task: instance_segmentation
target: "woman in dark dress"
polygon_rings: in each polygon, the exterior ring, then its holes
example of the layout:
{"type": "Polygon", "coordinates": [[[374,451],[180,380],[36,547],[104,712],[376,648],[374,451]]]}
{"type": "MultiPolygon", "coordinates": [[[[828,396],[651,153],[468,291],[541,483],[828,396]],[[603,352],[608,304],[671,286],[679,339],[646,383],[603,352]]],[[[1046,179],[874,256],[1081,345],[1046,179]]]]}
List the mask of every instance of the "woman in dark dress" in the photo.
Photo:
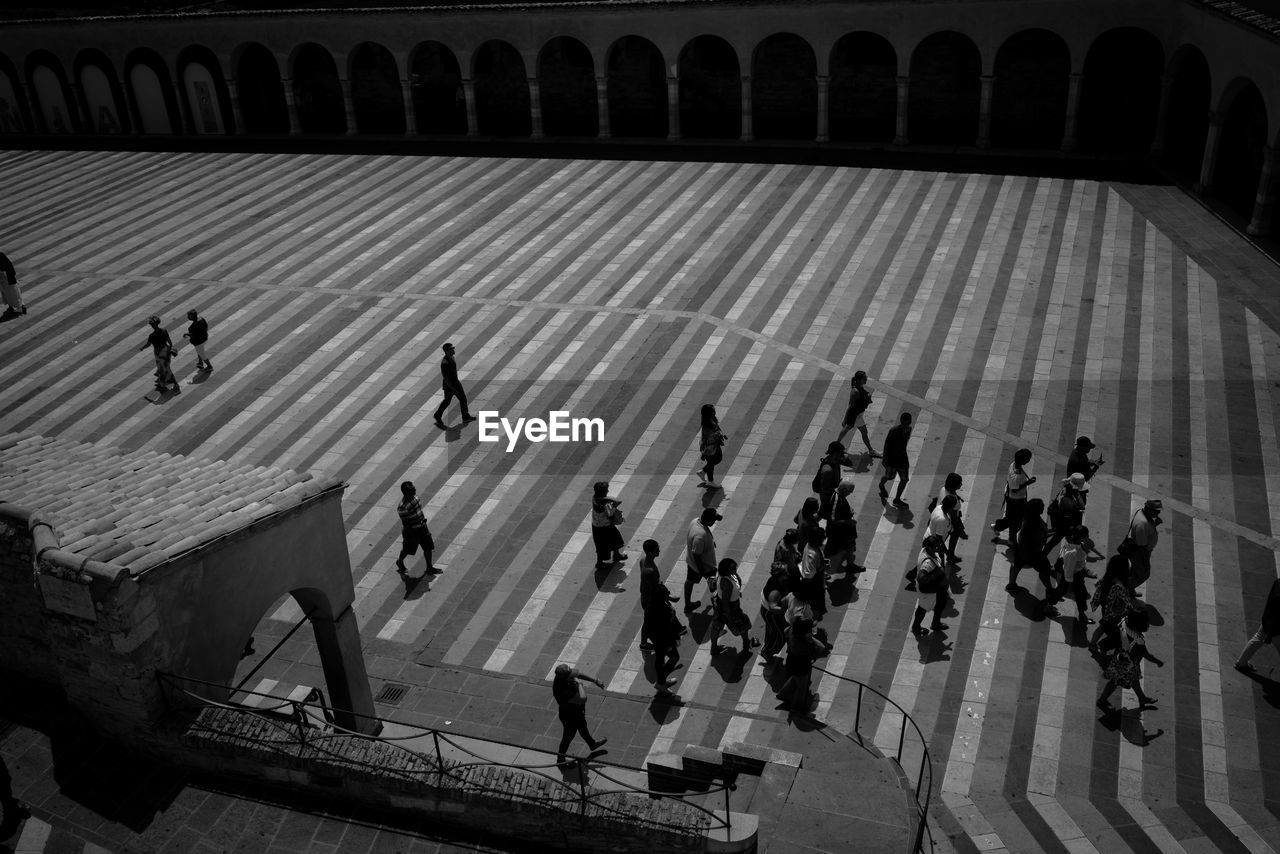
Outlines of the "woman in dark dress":
{"type": "Polygon", "coordinates": [[[1096,654],[1103,651],[1112,649],[1120,644],[1120,623],[1127,613],[1139,606],[1131,593],[1129,584],[1130,572],[1130,562],[1122,555],[1116,554],[1109,559],[1102,577],[1096,587],[1090,604],[1093,610],[1102,610],[1099,622],[1089,646],[1090,651],[1096,654]]]}
{"type": "Polygon", "coordinates": [[[722,448],[727,438],[722,431],[713,404],[704,404],[701,408],[701,425],[700,456],[704,465],[697,471],[700,481],[699,486],[711,489],[721,488],[714,480],[714,469],[723,459],[722,448]]]}
{"type": "Polygon", "coordinates": [[[812,672],[814,661],[830,649],[814,635],[814,621],[802,618],[792,623],[788,633],[787,656],[785,666],[786,680],[777,696],[790,711],[808,712],[816,699],[812,691],[812,672]]]}
{"type": "MultiPolygon", "coordinates": [[[[788,574],[789,563],[785,560],[780,561],[775,550],[775,559],[771,567],[771,574],[762,591],[761,617],[765,628],[765,639],[759,654],[766,659],[773,661],[786,645],[786,625],[785,616],[790,585],[788,574]]],[[[790,528],[786,534],[791,535],[794,531],[790,528]]]]}
{"type": "Polygon", "coordinates": [[[559,664],[556,668],[552,687],[553,693],[558,705],[558,715],[563,727],[563,734],[557,752],[557,764],[566,765],[566,752],[575,735],[580,734],[587,743],[591,751],[596,751],[607,743],[607,737],[598,740],[593,739],[588,729],[585,715],[586,693],[580,681],[591,682],[603,690],[604,685],[595,678],[579,673],[576,669],[566,664],[559,664]]]}

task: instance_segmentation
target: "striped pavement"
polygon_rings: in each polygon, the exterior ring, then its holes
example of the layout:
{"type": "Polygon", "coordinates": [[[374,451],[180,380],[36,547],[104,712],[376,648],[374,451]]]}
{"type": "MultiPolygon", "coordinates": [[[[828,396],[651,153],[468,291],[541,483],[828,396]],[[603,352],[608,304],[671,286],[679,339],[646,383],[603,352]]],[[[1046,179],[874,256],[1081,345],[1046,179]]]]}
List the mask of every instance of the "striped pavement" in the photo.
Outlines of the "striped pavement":
{"type": "MultiPolygon", "coordinates": [[[[826,626],[835,647],[826,668],[884,690],[922,726],[934,761],[934,785],[965,848],[1012,851],[1277,851],[1280,842],[1280,661],[1264,649],[1255,681],[1230,666],[1260,615],[1280,532],[1280,271],[1188,198],[1168,188],[1043,178],[790,165],[274,154],[7,152],[0,159],[5,208],[0,245],[18,265],[31,314],[0,326],[1,428],[252,464],[323,470],[350,483],[344,503],[358,615],[369,655],[540,680],[560,661],[575,662],[619,694],[650,695],[652,674],[636,647],[641,620],[630,563],[596,576],[589,527],[591,482],[607,479],[623,501],[630,552],[652,536],[678,590],[686,525],[708,500],[725,515],[715,532],[722,554],[739,559],[753,613],[774,544],[806,497],[819,452],[838,431],[850,373],[861,367],[872,376],[871,434],[878,443],[903,409],[915,413],[909,514],[884,511],[875,493],[877,468],[852,470],[863,574],[834,580],[826,626]],[[984,525],[998,514],[1003,472],[1016,446],[1034,449],[1035,494],[1048,499],[1076,434],[1091,435],[1108,461],[1093,483],[1087,520],[1100,544],[1114,547],[1144,497],[1162,497],[1166,521],[1145,595],[1156,615],[1149,643],[1167,665],[1144,673],[1159,708],[1139,713],[1129,691],[1120,718],[1101,721],[1093,705],[1102,680],[1073,619],[1036,620],[1031,593],[1008,595],[1009,562],[984,525]],[[920,642],[907,631],[915,599],[900,578],[917,551],[924,508],[950,470],[963,474],[969,526],[946,633],[920,642]],[[440,346],[454,341],[473,408],[517,418],[564,410],[607,423],[602,444],[480,444],[476,425],[435,429],[440,346]],[[213,373],[199,382],[187,349],[176,360],[183,393],[152,405],[145,317],[157,312],[176,337],[191,306],[211,319],[213,373]],[[397,485],[416,481],[447,572],[408,591],[393,562],[398,552],[397,485]],[[696,489],[698,408],[715,402],[729,438],[720,495],[696,489]]],[[[776,675],[752,660],[740,669],[685,641],[679,691],[688,703],[663,721],[648,752],[750,739],[775,712],[776,675]]],[[[857,691],[833,676],[821,676],[819,716],[840,728],[853,726],[857,691]]],[[[892,751],[901,716],[868,703],[860,730],[892,751]]],[[[263,618],[281,629],[301,615],[287,599],[263,618]]]]}

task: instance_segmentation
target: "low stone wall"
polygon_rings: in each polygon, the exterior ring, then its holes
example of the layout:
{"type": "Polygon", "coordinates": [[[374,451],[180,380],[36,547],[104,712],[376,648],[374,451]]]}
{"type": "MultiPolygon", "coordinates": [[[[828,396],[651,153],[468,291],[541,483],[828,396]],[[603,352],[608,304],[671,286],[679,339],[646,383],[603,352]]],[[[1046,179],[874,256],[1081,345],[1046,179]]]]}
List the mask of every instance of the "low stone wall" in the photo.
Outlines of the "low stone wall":
{"type": "Polygon", "coordinates": [[[567,851],[643,854],[650,852],[703,852],[713,821],[709,815],[683,802],[628,793],[597,794],[584,805],[578,788],[530,771],[479,764],[436,763],[436,759],[375,740],[349,735],[326,735],[300,745],[295,724],[285,718],[220,708],[203,708],[180,736],[180,759],[183,765],[223,777],[237,777],[259,785],[265,780],[319,797],[409,813],[417,820],[425,815],[440,823],[540,843],[567,851]]]}
{"type": "Polygon", "coordinates": [[[0,503],[0,671],[7,671],[44,684],[57,685],[59,680],[53,660],[48,633],[44,621],[37,586],[34,558],[36,537],[54,543],[53,530],[37,516],[12,505],[0,503]]]}

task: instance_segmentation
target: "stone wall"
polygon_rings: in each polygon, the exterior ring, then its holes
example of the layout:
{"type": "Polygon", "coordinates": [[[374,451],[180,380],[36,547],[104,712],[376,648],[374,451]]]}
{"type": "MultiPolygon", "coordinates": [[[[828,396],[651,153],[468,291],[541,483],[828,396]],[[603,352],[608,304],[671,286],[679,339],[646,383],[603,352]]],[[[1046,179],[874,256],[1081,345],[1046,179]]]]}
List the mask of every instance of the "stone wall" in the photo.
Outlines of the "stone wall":
{"type": "Polygon", "coordinates": [[[48,525],[24,510],[0,502],[0,671],[7,671],[45,684],[57,684],[58,680],[54,666],[37,589],[34,554],[36,538],[52,541],[54,535],[48,525]]]}

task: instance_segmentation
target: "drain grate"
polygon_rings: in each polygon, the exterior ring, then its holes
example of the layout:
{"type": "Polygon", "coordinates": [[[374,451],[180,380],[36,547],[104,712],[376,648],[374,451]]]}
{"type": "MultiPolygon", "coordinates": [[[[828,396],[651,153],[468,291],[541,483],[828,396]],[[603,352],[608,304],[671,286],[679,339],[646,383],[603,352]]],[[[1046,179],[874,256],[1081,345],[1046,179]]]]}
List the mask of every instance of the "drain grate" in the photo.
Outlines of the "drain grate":
{"type": "Polygon", "coordinates": [[[398,705],[406,695],[409,689],[409,686],[397,683],[385,683],[374,700],[375,702],[388,705],[398,705]]]}

